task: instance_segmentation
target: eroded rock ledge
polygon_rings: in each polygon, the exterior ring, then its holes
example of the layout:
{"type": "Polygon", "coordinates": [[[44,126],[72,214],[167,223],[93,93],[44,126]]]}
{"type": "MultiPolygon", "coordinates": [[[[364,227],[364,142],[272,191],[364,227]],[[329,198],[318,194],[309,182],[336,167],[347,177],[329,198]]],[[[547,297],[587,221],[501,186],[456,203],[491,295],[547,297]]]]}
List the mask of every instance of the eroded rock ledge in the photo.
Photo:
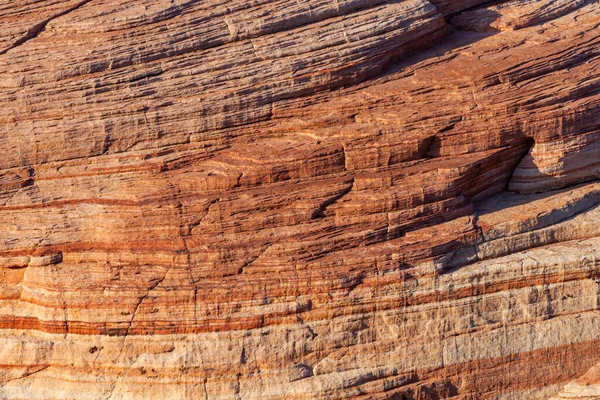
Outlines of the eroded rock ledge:
{"type": "Polygon", "coordinates": [[[168,0],[0,1],[0,197],[0,399],[133,398],[313,399],[318,398],[410,399],[557,398],[590,395],[600,357],[599,267],[600,229],[600,5],[592,1],[371,0],[307,1],[176,1],[168,0]]]}

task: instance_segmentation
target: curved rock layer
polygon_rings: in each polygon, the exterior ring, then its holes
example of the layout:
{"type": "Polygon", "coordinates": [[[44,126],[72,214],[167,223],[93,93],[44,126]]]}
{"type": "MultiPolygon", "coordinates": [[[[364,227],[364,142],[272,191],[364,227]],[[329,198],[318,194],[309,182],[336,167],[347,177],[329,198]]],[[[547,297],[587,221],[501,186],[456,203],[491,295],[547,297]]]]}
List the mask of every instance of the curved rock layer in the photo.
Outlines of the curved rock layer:
{"type": "Polygon", "coordinates": [[[585,392],[600,357],[600,5],[592,1],[453,1],[433,0],[241,1],[146,0],[0,1],[0,291],[0,399],[319,399],[487,399],[571,398],[585,392]]]}

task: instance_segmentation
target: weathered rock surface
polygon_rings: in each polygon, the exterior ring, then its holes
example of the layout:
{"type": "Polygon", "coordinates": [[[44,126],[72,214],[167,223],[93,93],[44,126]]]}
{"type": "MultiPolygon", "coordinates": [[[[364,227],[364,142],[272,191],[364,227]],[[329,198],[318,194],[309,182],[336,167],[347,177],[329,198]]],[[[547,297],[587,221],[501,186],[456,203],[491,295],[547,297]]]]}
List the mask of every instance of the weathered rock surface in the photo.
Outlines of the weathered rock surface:
{"type": "Polygon", "coordinates": [[[600,4],[590,1],[385,1],[182,1],[164,0],[0,1],[0,300],[0,399],[173,399],[177,398],[268,399],[358,398],[369,399],[528,399],[587,395],[600,359],[600,4]]]}
{"type": "Polygon", "coordinates": [[[592,400],[600,398],[600,366],[598,365],[593,367],[581,377],[566,385],[564,389],[555,397],[550,400],[569,399],[588,400],[592,400]]]}
{"type": "Polygon", "coordinates": [[[474,30],[480,32],[498,30],[502,31],[519,29],[548,21],[573,11],[585,5],[588,0],[515,0],[506,2],[496,2],[489,6],[477,8],[472,10],[461,13],[452,19],[452,24],[462,29],[474,30]]]}

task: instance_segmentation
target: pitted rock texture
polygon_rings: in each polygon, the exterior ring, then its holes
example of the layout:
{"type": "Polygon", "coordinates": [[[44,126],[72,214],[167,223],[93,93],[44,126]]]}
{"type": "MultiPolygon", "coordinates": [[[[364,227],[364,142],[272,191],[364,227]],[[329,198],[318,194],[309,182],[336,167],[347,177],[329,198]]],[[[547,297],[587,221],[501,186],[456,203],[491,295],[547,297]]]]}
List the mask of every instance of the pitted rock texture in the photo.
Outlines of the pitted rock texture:
{"type": "Polygon", "coordinates": [[[580,387],[600,361],[600,7],[596,1],[443,1],[439,0],[235,1],[152,0],[0,1],[0,288],[0,399],[439,399],[518,399],[571,398],[590,391],[580,387]]]}

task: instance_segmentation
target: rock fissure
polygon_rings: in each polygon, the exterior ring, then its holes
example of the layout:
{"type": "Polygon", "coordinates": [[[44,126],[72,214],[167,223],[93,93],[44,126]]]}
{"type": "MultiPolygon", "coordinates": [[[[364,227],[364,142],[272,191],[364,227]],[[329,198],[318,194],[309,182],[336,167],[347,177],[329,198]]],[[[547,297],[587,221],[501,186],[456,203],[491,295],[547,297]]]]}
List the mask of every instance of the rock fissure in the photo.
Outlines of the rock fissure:
{"type": "Polygon", "coordinates": [[[37,23],[31,27],[27,29],[26,33],[9,46],[3,49],[0,49],[0,55],[6,54],[6,53],[19,46],[20,46],[29,41],[36,38],[46,27],[50,22],[58,18],[66,15],[74,11],[87,4],[93,0],[84,0],[77,3],[73,6],[50,17],[42,21],[37,23]]]}

